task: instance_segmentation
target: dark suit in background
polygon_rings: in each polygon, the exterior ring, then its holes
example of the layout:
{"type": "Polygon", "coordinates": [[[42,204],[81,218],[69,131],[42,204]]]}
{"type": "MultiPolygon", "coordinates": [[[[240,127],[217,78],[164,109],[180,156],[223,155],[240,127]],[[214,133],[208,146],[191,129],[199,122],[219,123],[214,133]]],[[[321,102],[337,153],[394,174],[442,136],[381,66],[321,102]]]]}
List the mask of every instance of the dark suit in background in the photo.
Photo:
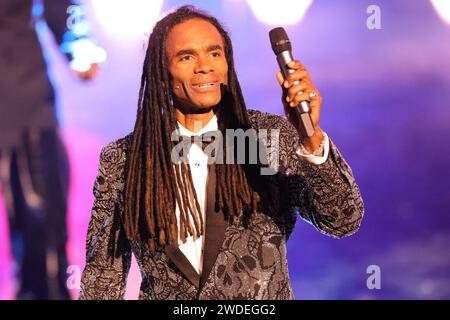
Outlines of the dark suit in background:
{"type": "Polygon", "coordinates": [[[46,65],[35,29],[34,21],[39,18],[43,18],[54,35],[58,45],[74,37],[67,28],[68,8],[73,2],[66,0],[44,0],[34,5],[32,0],[0,0],[0,150],[2,186],[9,219],[11,240],[14,258],[18,266],[19,291],[18,298],[29,299],[69,299],[65,282],[67,262],[65,248],[67,237],[66,220],[69,167],[64,147],[58,133],[58,127],[54,104],[54,92],[47,76],[46,65]],[[32,8],[34,12],[44,10],[40,17],[33,17],[32,8]]]}

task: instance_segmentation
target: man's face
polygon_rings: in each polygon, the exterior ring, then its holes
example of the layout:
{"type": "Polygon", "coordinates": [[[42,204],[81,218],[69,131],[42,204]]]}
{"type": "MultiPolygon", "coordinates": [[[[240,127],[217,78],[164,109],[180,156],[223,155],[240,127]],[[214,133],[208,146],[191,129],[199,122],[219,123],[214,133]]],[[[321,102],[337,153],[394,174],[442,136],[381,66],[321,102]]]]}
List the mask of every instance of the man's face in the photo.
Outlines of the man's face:
{"type": "Polygon", "coordinates": [[[218,104],[221,99],[221,93],[220,84],[227,84],[227,78],[228,66],[225,55],[223,40],[217,29],[210,23],[204,20],[195,18],[186,21],[175,26],[168,35],[166,42],[166,53],[169,72],[171,76],[171,90],[174,97],[174,103],[176,107],[185,111],[195,113],[205,111],[209,108],[218,104]]]}

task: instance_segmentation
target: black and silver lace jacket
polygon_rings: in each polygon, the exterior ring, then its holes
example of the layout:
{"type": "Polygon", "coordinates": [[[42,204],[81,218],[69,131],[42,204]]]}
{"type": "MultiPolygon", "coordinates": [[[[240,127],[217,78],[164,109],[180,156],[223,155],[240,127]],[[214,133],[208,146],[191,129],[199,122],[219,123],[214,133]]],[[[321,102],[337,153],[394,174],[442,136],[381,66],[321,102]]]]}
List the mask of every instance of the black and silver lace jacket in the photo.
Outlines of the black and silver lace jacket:
{"type": "Polygon", "coordinates": [[[338,238],[350,235],[359,229],[364,210],[359,190],[350,168],[330,138],[330,152],[325,163],[318,165],[307,162],[295,152],[298,141],[298,134],[291,124],[282,117],[254,110],[248,110],[253,129],[279,129],[279,165],[277,174],[267,177],[262,187],[264,210],[253,215],[247,226],[240,218],[228,223],[221,214],[211,210],[214,205],[214,193],[208,188],[206,226],[203,271],[200,276],[177,247],[167,246],[152,254],[143,243],[126,238],[122,224],[125,157],[131,140],[128,136],[108,145],[101,151],[99,171],[94,186],[95,200],[88,229],[86,247],[86,264],[82,277],[80,299],[123,299],[132,253],[136,257],[142,278],[139,299],[146,299],[294,299],[287,270],[286,243],[299,215],[323,233],[338,238]]]}

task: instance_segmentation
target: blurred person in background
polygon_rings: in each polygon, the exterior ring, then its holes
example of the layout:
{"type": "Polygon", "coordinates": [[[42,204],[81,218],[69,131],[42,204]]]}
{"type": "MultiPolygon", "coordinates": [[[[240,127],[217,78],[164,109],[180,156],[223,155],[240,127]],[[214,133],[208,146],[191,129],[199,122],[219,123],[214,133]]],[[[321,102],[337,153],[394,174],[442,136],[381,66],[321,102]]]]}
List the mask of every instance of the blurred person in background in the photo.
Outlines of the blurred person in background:
{"type": "Polygon", "coordinates": [[[66,284],[67,255],[65,249],[67,238],[66,218],[69,181],[69,163],[59,131],[55,107],[54,90],[48,78],[45,61],[35,28],[37,23],[45,22],[78,78],[85,80],[93,79],[97,72],[97,64],[103,60],[105,55],[102,49],[97,47],[88,37],[88,27],[84,19],[84,7],[74,1],[64,0],[1,0],[0,5],[0,107],[0,170],[3,194],[6,204],[10,229],[11,245],[18,274],[18,299],[70,299],[66,284]]]}

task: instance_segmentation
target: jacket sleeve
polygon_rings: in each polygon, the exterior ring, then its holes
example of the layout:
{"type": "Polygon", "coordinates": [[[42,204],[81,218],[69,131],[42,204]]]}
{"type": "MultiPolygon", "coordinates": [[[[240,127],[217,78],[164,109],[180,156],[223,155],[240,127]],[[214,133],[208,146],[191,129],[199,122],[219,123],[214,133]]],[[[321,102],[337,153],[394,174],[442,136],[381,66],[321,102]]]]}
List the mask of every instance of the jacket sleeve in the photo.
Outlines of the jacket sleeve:
{"type": "Polygon", "coordinates": [[[114,144],[106,147],[101,152],[99,169],[93,189],[95,199],[89,224],[86,243],[86,265],[82,275],[81,288],[79,299],[123,299],[127,277],[131,261],[131,250],[123,229],[117,204],[118,193],[124,178],[120,177],[122,170],[119,158],[120,154],[114,144]]]}
{"type": "Polygon", "coordinates": [[[86,18],[86,7],[78,1],[72,0],[43,0],[43,12],[44,18],[55,39],[61,51],[68,59],[72,67],[76,70],[83,68],[87,69],[90,64],[103,62],[106,58],[106,54],[103,49],[97,46],[94,40],[91,36],[90,26],[86,18]]]}
{"type": "Polygon", "coordinates": [[[70,11],[70,6],[74,6],[77,4],[73,1],[67,0],[43,0],[43,11],[46,22],[49,28],[52,32],[56,40],[59,45],[63,43],[65,33],[69,31],[68,24],[70,15],[68,11],[70,11]]]}
{"type": "Polygon", "coordinates": [[[286,118],[258,111],[251,111],[250,116],[252,125],[257,128],[266,128],[268,133],[266,141],[269,162],[273,178],[269,178],[268,181],[274,181],[279,194],[278,216],[283,222],[285,232],[288,238],[295,225],[297,214],[324,234],[339,238],[353,234],[359,229],[364,212],[364,205],[352,171],[333,142],[329,138],[330,144],[329,154],[326,161],[321,164],[313,164],[297,153],[299,138],[297,131],[286,118]]]}
{"type": "Polygon", "coordinates": [[[353,234],[359,229],[364,212],[364,207],[360,192],[351,169],[335,145],[330,138],[330,150],[326,161],[319,165],[308,162],[304,157],[296,153],[299,137],[294,127],[284,117],[273,116],[270,127],[279,129],[279,145],[276,149],[278,153],[278,170],[281,182],[280,186],[284,204],[291,215],[299,213],[302,218],[310,223],[317,229],[323,233],[338,238],[353,234]]]}

